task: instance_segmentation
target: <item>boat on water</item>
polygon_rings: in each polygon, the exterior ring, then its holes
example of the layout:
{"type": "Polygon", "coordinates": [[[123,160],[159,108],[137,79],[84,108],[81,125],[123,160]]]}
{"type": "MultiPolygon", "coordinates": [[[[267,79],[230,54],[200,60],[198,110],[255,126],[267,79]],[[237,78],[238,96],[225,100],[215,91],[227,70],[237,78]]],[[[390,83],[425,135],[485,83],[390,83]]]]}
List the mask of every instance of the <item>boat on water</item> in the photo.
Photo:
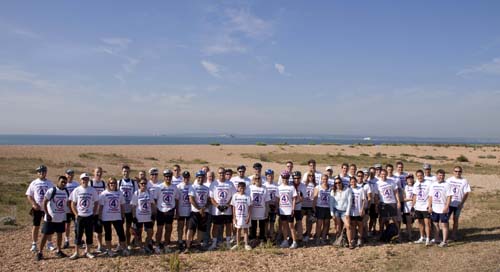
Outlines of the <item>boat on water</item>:
{"type": "Polygon", "coordinates": [[[365,141],[371,141],[371,137],[366,137],[362,139],[365,141]]]}

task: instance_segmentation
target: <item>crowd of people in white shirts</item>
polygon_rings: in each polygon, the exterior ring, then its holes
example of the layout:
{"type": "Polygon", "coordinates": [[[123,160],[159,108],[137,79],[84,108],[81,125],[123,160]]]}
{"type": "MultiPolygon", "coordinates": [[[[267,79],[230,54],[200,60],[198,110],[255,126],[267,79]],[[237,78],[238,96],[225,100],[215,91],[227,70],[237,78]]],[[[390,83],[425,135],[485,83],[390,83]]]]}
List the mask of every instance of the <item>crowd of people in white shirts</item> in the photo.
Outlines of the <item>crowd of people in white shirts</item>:
{"type": "Polygon", "coordinates": [[[75,259],[81,257],[94,258],[96,254],[112,257],[118,254],[125,256],[137,251],[143,254],[157,254],[178,251],[185,253],[201,250],[215,250],[220,247],[250,250],[259,243],[271,243],[283,248],[295,249],[300,246],[341,245],[351,248],[361,247],[369,237],[402,242],[401,225],[406,224],[405,239],[413,243],[446,247],[451,239],[457,239],[459,216],[471,190],[468,181],[462,177],[462,167],[456,166],[452,177],[445,179],[445,172],[440,169],[432,176],[430,164],[426,164],[413,175],[403,171],[403,162],[396,162],[396,170],[390,163],[383,168],[381,164],[359,170],[354,164],[342,164],[338,175],[333,175],[333,167],[326,167],[324,174],[316,170],[316,161],[310,160],[305,174],[293,170],[293,162],[288,161],[285,169],[276,177],[272,169],[263,170],[262,164],[258,162],[253,165],[253,175],[246,177],[246,166],[238,166],[236,176],[232,170],[220,167],[212,172],[207,165],[195,172],[193,181],[189,171],[181,171],[179,164],[163,171],[163,180],[159,179],[159,169],[151,168],[148,172],[140,171],[138,177],[130,178],[130,166],[123,165],[121,179],[111,177],[104,181],[102,168],[96,167],[93,174],[81,173],[79,182],[73,180],[75,173],[70,168],[53,183],[47,177],[47,166],[41,165],[36,169],[38,178],[29,185],[26,195],[32,208],[30,212],[33,219],[31,251],[35,253],[37,261],[43,259],[43,250],[45,246],[61,258],[68,257],[62,250],[70,247],[71,221],[74,229],[74,253],[68,258],[75,259]],[[177,241],[171,243],[173,221],[177,221],[177,241]],[[412,227],[415,219],[418,225],[419,239],[413,240],[412,227]],[[113,228],[119,243],[113,248],[113,228]],[[335,234],[329,233],[331,221],[335,223],[335,234]],[[38,246],[38,239],[42,219],[42,238],[38,246]],[[450,233],[448,224],[450,216],[454,221],[450,233]],[[98,246],[92,252],[95,232],[98,246]],[[56,245],[52,243],[52,235],[56,233],[56,245]]]}

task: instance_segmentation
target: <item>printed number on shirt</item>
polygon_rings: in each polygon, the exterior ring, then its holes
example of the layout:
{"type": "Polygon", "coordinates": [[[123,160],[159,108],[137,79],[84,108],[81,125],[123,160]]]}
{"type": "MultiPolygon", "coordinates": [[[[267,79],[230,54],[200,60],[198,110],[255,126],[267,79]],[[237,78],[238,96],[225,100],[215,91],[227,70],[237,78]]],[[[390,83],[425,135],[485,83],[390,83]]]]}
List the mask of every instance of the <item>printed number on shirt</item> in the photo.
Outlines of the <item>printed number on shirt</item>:
{"type": "Polygon", "coordinates": [[[260,195],[259,194],[255,194],[254,197],[253,201],[255,204],[259,204],[260,202],[260,195]]]}
{"type": "Polygon", "coordinates": [[[163,198],[164,202],[166,203],[170,203],[172,198],[173,197],[169,194],[165,194],[163,198]]]}
{"type": "Polygon", "coordinates": [[[225,190],[220,190],[218,193],[219,199],[222,200],[226,200],[228,196],[228,192],[225,190]]]}
{"type": "Polygon", "coordinates": [[[281,196],[281,203],[284,204],[288,204],[290,203],[288,195],[284,194],[286,195],[281,196]]]}
{"type": "Polygon", "coordinates": [[[81,199],[83,200],[80,200],[79,205],[80,207],[84,208],[88,208],[89,206],[89,200],[85,199],[81,199]]]}

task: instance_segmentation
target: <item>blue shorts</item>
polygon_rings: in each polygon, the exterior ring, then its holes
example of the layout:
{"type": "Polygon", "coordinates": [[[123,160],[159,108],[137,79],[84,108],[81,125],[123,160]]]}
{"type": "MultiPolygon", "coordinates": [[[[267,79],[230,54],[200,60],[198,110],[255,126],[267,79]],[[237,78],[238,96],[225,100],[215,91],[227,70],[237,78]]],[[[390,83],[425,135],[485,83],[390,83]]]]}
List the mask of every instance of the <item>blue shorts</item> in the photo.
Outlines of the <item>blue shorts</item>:
{"type": "Polygon", "coordinates": [[[345,218],[346,214],[346,211],[342,211],[335,209],[334,212],[334,216],[337,218],[345,218]]]}
{"type": "Polygon", "coordinates": [[[460,217],[461,211],[461,209],[457,207],[450,206],[449,208],[448,217],[451,217],[452,214],[454,214],[454,217],[460,217]]]}
{"type": "Polygon", "coordinates": [[[432,222],[437,223],[439,222],[444,223],[448,223],[449,221],[449,217],[447,213],[438,213],[432,212],[431,217],[432,222]]]}

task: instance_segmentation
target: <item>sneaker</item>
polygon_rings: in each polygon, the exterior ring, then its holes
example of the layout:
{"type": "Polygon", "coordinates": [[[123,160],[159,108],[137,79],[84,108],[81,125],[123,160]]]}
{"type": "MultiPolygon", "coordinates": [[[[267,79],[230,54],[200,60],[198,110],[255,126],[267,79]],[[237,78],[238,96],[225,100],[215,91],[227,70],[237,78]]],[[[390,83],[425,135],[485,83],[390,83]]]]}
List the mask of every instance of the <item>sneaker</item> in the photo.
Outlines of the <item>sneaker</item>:
{"type": "Polygon", "coordinates": [[[65,249],[69,248],[69,241],[65,241],[63,247],[63,249],[65,249]]]}
{"type": "Polygon", "coordinates": [[[229,249],[233,251],[238,249],[239,245],[235,245],[229,249]]]}
{"type": "Polygon", "coordinates": [[[287,240],[283,240],[283,241],[280,245],[281,248],[288,248],[289,246],[289,244],[287,240]]]}
{"type": "Polygon", "coordinates": [[[430,246],[433,244],[428,240],[425,241],[425,246],[430,246]]]}
{"type": "Polygon", "coordinates": [[[76,252],[70,256],[69,259],[71,260],[75,260],[79,258],[78,252],[77,254],[76,252]]]}
{"type": "Polygon", "coordinates": [[[423,244],[425,242],[425,238],[424,237],[420,237],[417,241],[413,242],[416,244],[423,244]]]}
{"type": "Polygon", "coordinates": [[[168,248],[170,247],[165,247],[164,249],[164,253],[169,254],[167,253],[172,253],[173,252],[172,249],[168,248]]]}
{"type": "Polygon", "coordinates": [[[68,257],[65,253],[61,251],[57,251],[56,254],[57,257],[60,258],[64,258],[68,257]]]}
{"type": "Polygon", "coordinates": [[[226,241],[226,247],[229,248],[231,247],[231,241],[226,241]]]}
{"type": "Polygon", "coordinates": [[[85,257],[89,258],[90,259],[96,258],[95,257],[92,253],[88,252],[87,252],[85,253],[85,257]]]}
{"type": "Polygon", "coordinates": [[[362,241],[363,240],[359,239],[357,241],[357,247],[361,247],[362,245],[362,241]]]}
{"type": "Polygon", "coordinates": [[[321,239],[317,238],[315,242],[316,247],[317,246],[320,246],[321,244],[322,239],[321,241],[321,239]]]}
{"type": "Polygon", "coordinates": [[[57,248],[53,245],[53,243],[49,241],[47,244],[47,249],[51,251],[53,251],[57,248]]]}
{"type": "Polygon", "coordinates": [[[441,241],[434,239],[433,238],[430,242],[430,243],[435,244],[439,244],[441,241]]]}
{"type": "Polygon", "coordinates": [[[122,252],[122,256],[126,257],[130,255],[130,251],[128,249],[124,249],[122,252]]]}
{"type": "Polygon", "coordinates": [[[351,243],[348,248],[351,249],[355,249],[355,247],[353,243],[351,243]]]}
{"type": "Polygon", "coordinates": [[[253,249],[252,248],[250,245],[246,245],[244,246],[245,250],[249,251],[253,249]]]}
{"type": "Polygon", "coordinates": [[[448,245],[448,243],[443,241],[444,242],[442,242],[437,246],[442,248],[444,247],[447,247],[448,245]]]}
{"type": "Polygon", "coordinates": [[[215,242],[213,242],[208,249],[209,250],[215,250],[217,247],[217,243],[215,242]]]}
{"type": "Polygon", "coordinates": [[[34,241],[31,246],[31,249],[29,249],[33,252],[36,252],[37,250],[37,245],[34,241]]]}
{"type": "Polygon", "coordinates": [[[186,247],[182,252],[182,254],[189,254],[190,252],[190,248],[186,247]]]}
{"type": "Polygon", "coordinates": [[[127,248],[130,252],[133,248],[132,245],[128,245],[127,248]]]}
{"type": "Polygon", "coordinates": [[[108,257],[114,257],[115,255],[115,253],[110,249],[111,250],[107,250],[107,253],[108,257]]]}
{"type": "Polygon", "coordinates": [[[303,238],[303,242],[308,242],[310,238],[308,237],[310,236],[304,236],[303,238]]]}
{"type": "Polygon", "coordinates": [[[43,255],[42,252],[38,252],[36,255],[36,260],[39,261],[43,259],[43,255]]]}
{"type": "Polygon", "coordinates": [[[293,249],[299,248],[298,247],[298,246],[297,242],[294,241],[290,247],[288,248],[293,249]]]}
{"type": "Polygon", "coordinates": [[[150,249],[152,248],[146,247],[144,249],[144,253],[146,254],[150,254],[154,252],[150,249]]]}

